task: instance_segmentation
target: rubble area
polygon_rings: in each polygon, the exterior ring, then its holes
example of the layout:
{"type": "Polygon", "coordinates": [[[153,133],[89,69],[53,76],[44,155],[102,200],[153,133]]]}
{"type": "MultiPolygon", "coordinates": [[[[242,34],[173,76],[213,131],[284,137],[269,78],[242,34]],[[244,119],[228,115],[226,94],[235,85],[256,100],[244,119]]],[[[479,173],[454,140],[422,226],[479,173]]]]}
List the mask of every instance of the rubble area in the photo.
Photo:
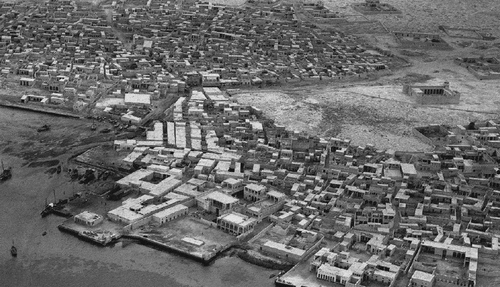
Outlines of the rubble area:
{"type": "Polygon", "coordinates": [[[242,104],[254,105],[279,124],[284,125],[291,130],[305,131],[318,136],[332,136],[351,139],[353,143],[361,145],[371,143],[379,148],[396,150],[423,151],[433,148],[412,136],[412,128],[436,123],[452,125],[453,123],[487,119],[500,109],[500,101],[491,101],[491,92],[500,90],[500,83],[493,81],[479,81],[465,69],[443,60],[427,63],[420,63],[415,59],[412,66],[401,70],[392,75],[380,78],[375,81],[352,84],[340,83],[314,87],[302,87],[278,90],[261,90],[241,91],[233,96],[242,104]],[[452,90],[458,90],[462,95],[460,103],[456,105],[441,105],[423,106],[415,104],[414,100],[402,92],[402,85],[408,83],[437,84],[446,80],[450,81],[452,90]]]}
{"type": "MultiPolygon", "coordinates": [[[[445,25],[455,27],[474,27],[488,32],[500,36],[498,28],[500,24],[498,14],[500,11],[500,3],[488,1],[461,1],[447,0],[439,1],[419,0],[415,1],[405,0],[382,0],[381,3],[389,4],[401,12],[401,14],[379,14],[365,15],[365,20],[371,20],[380,21],[389,30],[411,29],[413,31],[437,31],[439,25],[445,25]]],[[[335,11],[340,11],[344,14],[349,15],[362,15],[351,6],[355,4],[363,3],[363,0],[330,0],[324,2],[325,6],[335,11]]]]}

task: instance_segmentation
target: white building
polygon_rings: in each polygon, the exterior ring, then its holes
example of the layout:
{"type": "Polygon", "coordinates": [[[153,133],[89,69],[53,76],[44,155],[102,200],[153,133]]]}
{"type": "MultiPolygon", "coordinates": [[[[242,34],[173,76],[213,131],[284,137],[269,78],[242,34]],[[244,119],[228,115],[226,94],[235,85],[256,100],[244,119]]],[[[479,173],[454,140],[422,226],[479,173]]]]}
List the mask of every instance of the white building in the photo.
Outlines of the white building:
{"type": "Polygon", "coordinates": [[[116,182],[122,186],[128,186],[138,188],[142,191],[156,197],[160,197],[173,190],[182,184],[181,180],[170,174],[165,173],[151,170],[152,169],[140,169],[133,173],[128,175],[116,182]]]}
{"type": "Polygon", "coordinates": [[[262,185],[252,183],[247,185],[244,188],[244,198],[247,200],[252,201],[256,201],[264,198],[267,191],[266,187],[262,185]]]}
{"type": "Polygon", "coordinates": [[[125,104],[140,105],[150,105],[151,103],[151,95],[149,94],[129,93],[126,93],[125,96],[125,104]]]}
{"type": "Polygon", "coordinates": [[[212,212],[219,214],[225,211],[233,209],[234,205],[238,203],[238,199],[231,196],[218,191],[214,191],[212,192],[203,194],[197,198],[197,205],[207,211],[212,212]]]}
{"type": "Polygon", "coordinates": [[[323,264],[317,268],[317,278],[327,281],[338,283],[345,285],[348,281],[349,282],[353,274],[352,270],[348,270],[340,268],[327,264],[323,264]]]}
{"type": "Polygon", "coordinates": [[[434,285],[435,281],[435,275],[417,270],[416,270],[412,276],[410,280],[410,282],[409,286],[414,287],[431,287],[434,285]]]}
{"type": "Polygon", "coordinates": [[[236,212],[232,212],[219,216],[217,219],[217,227],[222,230],[231,234],[235,235],[239,235],[247,232],[252,231],[257,222],[256,219],[236,212]]]}
{"type": "Polygon", "coordinates": [[[163,141],[163,123],[159,122],[155,122],[157,123],[154,123],[154,127],[152,131],[147,131],[146,134],[146,139],[149,141],[163,141]]]}
{"type": "Polygon", "coordinates": [[[134,211],[129,208],[122,206],[112,210],[107,213],[108,217],[113,221],[120,222],[126,224],[130,224],[134,222],[143,218],[144,216],[134,211]]]}
{"type": "Polygon", "coordinates": [[[271,190],[266,194],[266,198],[248,205],[246,211],[249,214],[257,218],[259,222],[266,218],[272,214],[282,209],[285,203],[286,195],[282,193],[277,191],[271,190]]]}
{"type": "Polygon", "coordinates": [[[153,221],[158,223],[160,224],[164,224],[164,223],[175,219],[188,214],[188,207],[184,205],[180,204],[166,209],[157,213],[152,216],[153,221]]]}
{"type": "Polygon", "coordinates": [[[103,220],[103,216],[87,211],[83,211],[83,212],[75,216],[74,217],[74,222],[80,224],[90,226],[95,226],[102,222],[103,220]]]}
{"type": "Polygon", "coordinates": [[[306,250],[301,249],[290,246],[280,243],[269,240],[264,244],[262,246],[262,250],[266,253],[268,253],[278,257],[278,258],[288,260],[295,262],[300,261],[302,257],[306,252],[306,250]]]}

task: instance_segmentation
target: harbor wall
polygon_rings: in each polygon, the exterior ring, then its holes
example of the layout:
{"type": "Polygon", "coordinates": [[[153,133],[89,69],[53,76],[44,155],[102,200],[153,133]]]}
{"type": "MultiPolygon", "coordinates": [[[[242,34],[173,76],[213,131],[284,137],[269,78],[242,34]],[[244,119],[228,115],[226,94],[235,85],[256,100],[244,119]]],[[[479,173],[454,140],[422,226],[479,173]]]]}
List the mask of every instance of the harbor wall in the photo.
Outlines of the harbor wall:
{"type": "Polygon", "coordinates": [[[108,245],[114,242],[115,241],[111,241],[106,243],[94,240],[94,239],[84,235],[78,231],[69,227],[65,226],[61,224],[61,225],[58,226],[58,229],[63,232],[70,234],[84,241],[86,241],[96,245],[99,246],[103,247],[108,245]]]}
{"type": "Polygon", "coordinates": [[[69,112],[61,111],[54,109],[36,106],[28,105],[23,105],[10,102],[6,101],[0,101],[0,106],[16,109],[28,110],[29,111],[43,113],[54,115],[58,116],[75,118],[80,119],[83,117],[69,112]]]}

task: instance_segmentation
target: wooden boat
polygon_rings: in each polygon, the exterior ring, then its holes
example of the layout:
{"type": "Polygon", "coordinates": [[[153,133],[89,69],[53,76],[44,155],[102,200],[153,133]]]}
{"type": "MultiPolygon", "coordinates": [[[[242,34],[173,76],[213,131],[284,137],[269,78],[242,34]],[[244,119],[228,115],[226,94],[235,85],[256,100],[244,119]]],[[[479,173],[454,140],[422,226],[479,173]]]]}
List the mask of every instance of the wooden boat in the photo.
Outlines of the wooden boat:
{"type": "Polygon", "coordinates": [[[50,126],[46,124],[37,129],[38,132],[43,132],[48,131],[50,130],[50,126]]]}
{"type": "Polygon", "coordinates": [[[4,181],[11,178],[12,177],[12,173],[11,168],[4,169],[3,161],[1,162],[2,168],[2,173],[0,175],[0,181],[4,181]]]}
{"type": "Polygon", "coordinates": [[[11,247],[11,251],[10,249],[11,255],[13,257],[17,257],[18,252],[16,247],[14,245],[14,241],[11,247]]]}

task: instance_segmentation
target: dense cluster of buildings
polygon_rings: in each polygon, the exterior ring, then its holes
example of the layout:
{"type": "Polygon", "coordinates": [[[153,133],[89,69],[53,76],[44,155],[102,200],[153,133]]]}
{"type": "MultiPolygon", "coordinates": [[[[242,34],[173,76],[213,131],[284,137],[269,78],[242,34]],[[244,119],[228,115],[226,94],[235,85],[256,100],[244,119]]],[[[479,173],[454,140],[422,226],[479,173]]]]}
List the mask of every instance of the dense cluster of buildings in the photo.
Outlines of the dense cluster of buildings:
{"type": "MultiPolygon", "coordinates": [[[[2,4],[0,43],[2,75],[16,75],[21,86],[40,88],[44,93],[23,95],[22,101],[69,105],[78,110],[92,104],[130,124],[140,124],[146,112],[156,105],[157,100],[173,93],[175,101],[148,129],[143,138],[115,140],[114,149],[131,151],[123,160],[123,165],[134,171],[117,181],[119,188],[136,190],[140,195],[127,198],[117,207],[101,215],[86,211],[74,217],[74,223],[87,227],[97,227],[111,220],[129,232],[145,226],[160,227],[189,216],[196,217],[220,232],[228,233],[263,256],[297,265],[290,272],[296,272],[307,261],[306,272],[319,283],[333,282],[352,287],[376,283],[394,287],[407,277],[409,286],[433,286],[441,282],[451,286],[475,286],[479,259],[483,255],[498,255],[500,208],[500,172],[498,168],[500,124],[490,121],[449,128],[438,125],[414,130],[415,136],[437,147],[435,151],[427,153],[411,153],[380,150],[371,145],[355,146],[345,139],[312,137],[302,132],[290,131],[265,119],[258,108],[240,105],[230,99],[220,87],[268,84],[305,79],[336,79],[361,76],[389,68],[391,59],[359,44],[356,38],[302,22],[297,17],[294,5],[280,4],[267,7],[244,9],[191,1],[178,3],[149,0],[146,4],[127,6],[126,2],[114,3],[106,11],[67,1],[51,1],[33,6],[2,4]]],[[[405,86],[403,91],[420,103],[458,103],[461,96],[446,84],[435,86],[405,86]]],[[[396,36],[409,45],[447,48],[439,37],[432,34],[396,32],[396,36]]],[[[301,8],[316,17],[336,18],[322,5],[301,3],[301,8]]],[[[307,285],[286,273],[276,279],[280,284],[307,285]]],[[[366,0],[367,10],[386,9],[379,1],[366,0]]],[[[89,237],[112,237],[86,231],[89,237]]],[[[493,68],[499,60],[480,64],[493,68]]],[[[462,59],[467,63],[479,63],[468,59],[462,59]]]]}
{"type": "MultiPolygon", "coordinates": [[[[144,140],[116,140],[115,147],[132,151],[124,160],[131,166],[140,168],[116,182],[121,186],[139,191],[141,196],[123,201],[122,205],[108,212],[107,219],[123,224],[125,230],[133,230],[145,226],[160,226],[187,216],[200,216],[210,226],[233,236],[240,241],[248,241],[252,249],[266,256],[296,265],[290,272],[297,272],[297,267],[313,273],[318,284],[328,281],[348,286],[369,285],[371,281],[386,286],[398,286],[406,279],[411,286],[434,286],[440,282],[457,286],[475,286],[480,256],[498,255],[500,204],[498,157],[499,126],[495,121],[479,122],[453,127],[433,126],[415,129],[416,136],[438,147],[433,152],[412,153],[378,150],[373,146],[352,146],[348,140],[312,137],[306,134],[287,130],[266,120],[258,109],[251,106],[242,106],[232,101],[219,88],[207,87],[192,92],[189,96],[182,97],[171,107],[164,119],[155,123],[144,140]],[[305,268],[301,262],[309,262],[305,268]]],[[[305,282],[295,282],[295,277],[286,273],[277,278],[278,283],[299,286],[305,282]]]]}
{"type": "MultiPolygon", "coordinates": [[[[188,84],[201,84],[205,86],[218,86],[247,85],[308,78],[342,78],[348,76],[358,76],[379,70],[388,68],[389,60],[384,56],[367,52],[367,48],[360,45],[355,38],[330,30],[324,30],[298,20],[292,4],[281,4],[268,7],[245,9],[235,8],[207,3],[194,3],[184,0],[181,12],[176,9],[175,3],[164,3],[152,1],[147,6],[135,8],[117,8],[113,15],[114,23],[119,30],[134,32],[133,43],[139,52],[159,57],[167,64],[169,71],[186,72],[200,72],[184,74],[188,84]]],[[[323,6],[313,6],[305,4],[306,11],[324,11],[324,17],[336,17],[323,6]]]]}
{"type": "MultiPolygon", "coordinates": [[[[2,3],[0,8],[9,11],[2,15],[0,36],[1,74],[14,79],[20,87],[38,89],[37,94],[32,92],[22,97],[24,102],[33,101],[70,107],[80,110],[106,96],[106,100],[101,106],[137,104],[142,102],[127,101],[147,93],[152,101],[171,93],[184,93],[188,87],[198,86],[213,87],[272,84],[304,80],[321,80],[365,77],[371,73],[388,70],[392,62],[391,58],[362,45],[357,38],[331,30],[326,30],[298,19],[293,5],[281,4],[270,7],[239,8],[194,1],[183,1],[181,5],[173,2],[148,1],[139,5],[129,5],[128,1],[114,2],[105,10],[100,7],[72,1],[51,1],[35,5],[2,3]]],[[[331,18],[338,17],[324,7],[305,3],[301,11],[321,17],[331,18]]]]}

